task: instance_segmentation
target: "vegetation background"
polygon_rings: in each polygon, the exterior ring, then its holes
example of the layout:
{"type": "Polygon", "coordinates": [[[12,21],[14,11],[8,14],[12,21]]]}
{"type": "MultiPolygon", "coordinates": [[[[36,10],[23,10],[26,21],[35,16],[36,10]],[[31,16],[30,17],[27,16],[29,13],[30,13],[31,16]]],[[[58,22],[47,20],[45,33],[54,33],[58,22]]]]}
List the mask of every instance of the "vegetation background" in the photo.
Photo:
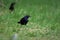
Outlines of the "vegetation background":
{"type": "Polygon", "coordinates": [[[60,0],[0,0],[0,40],[9,40],[12,35],[19,30],[20,30],[18,34],[19,35],[18,40],[60,40],[60,0]],[[23,16],[24,16],[26,15],[30,15],[31,17],[30,16],[29,21],[27,25],[25,26],[23,25],[22,27],[21,25],[17,23],[23,16]],[[16,2],[15,6],[15,10],[12,12],[9,11],[9,7],[12,2],[16,2]]]}

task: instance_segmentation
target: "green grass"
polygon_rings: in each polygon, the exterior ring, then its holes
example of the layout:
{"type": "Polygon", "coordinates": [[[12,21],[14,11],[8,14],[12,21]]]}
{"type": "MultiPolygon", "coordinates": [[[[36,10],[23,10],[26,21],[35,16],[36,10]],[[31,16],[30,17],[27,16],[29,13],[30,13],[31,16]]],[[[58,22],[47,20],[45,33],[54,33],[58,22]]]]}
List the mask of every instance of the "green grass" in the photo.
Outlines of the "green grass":
{"type": "Polygon", "coordinates": [[[2,0],[0,1],[4,1],[3,2],[5,6],[5,9],[4,7],[0,7],[0,40],[9,40],[9,39],[14,33],[20,29],[19,34],[18,32],[19,38],[17,39],[22,40],[60,40],[59,36],[60,38],[60,0],[2,0]],[[27,25],[26,26],[22,26],[17,23],[24,15],[30,15],[31,17],[30,16],[29,21],[27,25]],[[10,12],[8,8],[9,8],[11,2],[13,2],[16,1],[15,9],[11,14],[10,12]]]}

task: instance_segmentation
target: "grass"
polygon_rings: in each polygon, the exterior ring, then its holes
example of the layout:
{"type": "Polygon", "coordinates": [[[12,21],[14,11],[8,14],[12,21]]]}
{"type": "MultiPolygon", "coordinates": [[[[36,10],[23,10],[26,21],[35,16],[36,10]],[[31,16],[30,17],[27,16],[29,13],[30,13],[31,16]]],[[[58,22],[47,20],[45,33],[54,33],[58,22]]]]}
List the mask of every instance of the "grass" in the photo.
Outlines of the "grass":
{"type": "Polygon", "coordinates": [[[5,9],[2,5],[2,7],[0,7],[0,40],[9,40],[9,39],[16,31],[20,30],[18,34],[19,36],[18,40],[60,40],[59,36],[60,38],[60,0],[0,0],[3,1],[4,6],[5,4],[5,9]],[[24,15],[30,15],[31,17],[30,16],[29,21],[27,25],[26,26],[22,26],[17,23],[24,15]],[[10,12],[8,8],[9,8],[11,2],[13,2],[16,1],[17,2],[15,6],[15,10],[11,13],[10,12]]]}

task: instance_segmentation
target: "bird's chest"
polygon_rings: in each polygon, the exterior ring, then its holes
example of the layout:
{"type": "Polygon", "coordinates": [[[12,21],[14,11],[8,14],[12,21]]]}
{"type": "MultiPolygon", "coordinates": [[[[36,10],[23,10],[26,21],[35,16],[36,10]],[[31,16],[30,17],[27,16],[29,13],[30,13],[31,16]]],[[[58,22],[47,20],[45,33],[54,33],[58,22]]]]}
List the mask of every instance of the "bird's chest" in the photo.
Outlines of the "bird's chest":
{"type": "Polygon", "coordinates": [[[27,24],[28,20],[23,19],[23,20],[20,21],[21,24],[27,24]]]}
{"type": "Polygon", "coordinates": [[[10,9],[13,10],[14,8],[15,7],[11,6],[10,9]]]}

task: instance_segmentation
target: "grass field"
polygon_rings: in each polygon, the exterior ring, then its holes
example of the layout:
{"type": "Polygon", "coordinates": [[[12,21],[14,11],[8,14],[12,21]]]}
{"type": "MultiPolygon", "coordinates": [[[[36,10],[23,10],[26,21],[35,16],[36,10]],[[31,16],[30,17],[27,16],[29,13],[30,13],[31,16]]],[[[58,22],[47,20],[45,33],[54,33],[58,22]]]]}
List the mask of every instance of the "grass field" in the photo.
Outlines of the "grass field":
{"type": "Polygon", "coordinates": [[[3,7],[1,4],[0,9],[0,40],[9,40],[12,35],[19,30],[20,30],[18,34],[19,35],[18,40],[60,40],[60,0],[0,0],[0,4],[2,1],[3,7]],[[23,25],[22,27],[21,25],[17,23],[23,16],[25,16],[26,15],[30,15],[31,17],[30,16],[29,21],[27,25],[25,26],[23,25]],[[16,2],[15,9],[12,13],[8,10],[10,9],[8,9],[11,3],[12,2],[16,2]]]}

